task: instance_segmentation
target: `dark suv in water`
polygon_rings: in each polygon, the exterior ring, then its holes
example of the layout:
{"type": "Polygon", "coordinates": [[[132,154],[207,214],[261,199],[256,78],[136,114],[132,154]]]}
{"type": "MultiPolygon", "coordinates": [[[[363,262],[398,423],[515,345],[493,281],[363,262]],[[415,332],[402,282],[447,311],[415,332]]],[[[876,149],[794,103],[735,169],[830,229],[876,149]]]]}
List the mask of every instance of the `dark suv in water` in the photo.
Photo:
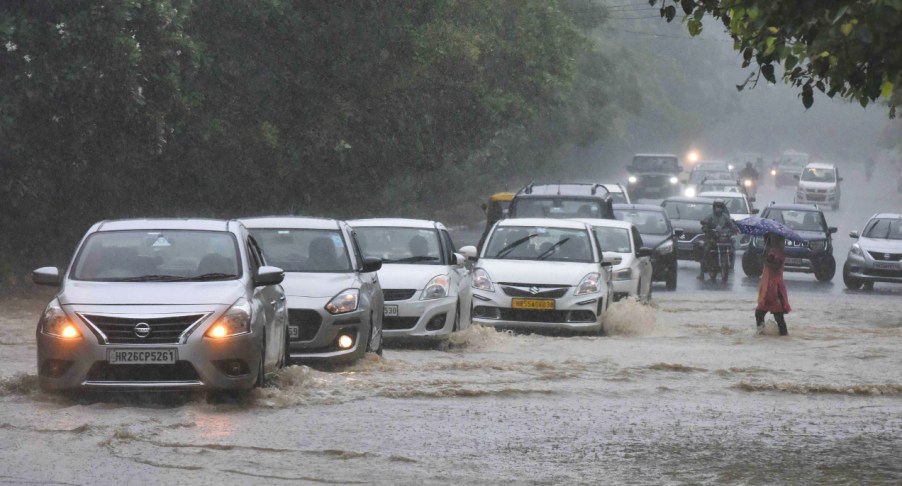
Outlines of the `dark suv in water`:
{"type": "Polygon", "coordinates": [[[682,235],[682,231],[675,231],[663,207],[654,205],[634,204],[614,204],[614,212],[618,219],[629,222],[636,226],[641,236],[643,246],[653,249],[651,257],[653,272],[652,281],[664,281],[667,290],[675,290],[677,285],[678,265],[676,245],[678,237],[682,235]]]}
{"type": "Polygon", "coordinates": [[[676,155],[668,154],[636,154],[633,158],[632,163],[627,166],[627,170],[630,174],[628,178],[628,189],[633,199],[646,198],[661,199],[680,194],[679,176],[682,170],[676,155]]]}
{"type": "Polygon", "coordinates": [[[515,195],[509,207],[508,218],[553,218],[557,219],[590,218],[615,219],[613,211],[613,200],[607,189],[601,184],[583,183],[562,183],[540,184],[530,183],[515,195]]]}
{"type": "MultiPolygon", "coordinates": [[[[836,269],[836,263],[833,255],[832,234],[836,233],[837,228],[828,226],[822,210],[811,204],[771,204],[762,212],[761,217],[771,219],[783,224],[796,231],[806,241],[800,242],[786,242],[784,272],[813,273],[818,281],[827,282],[833,279],[836,269]]],[[[764,245],[763,237],[753,237],[742,259],[743,272],[750,277],[760,276],[763,269],[764,245]]]]}

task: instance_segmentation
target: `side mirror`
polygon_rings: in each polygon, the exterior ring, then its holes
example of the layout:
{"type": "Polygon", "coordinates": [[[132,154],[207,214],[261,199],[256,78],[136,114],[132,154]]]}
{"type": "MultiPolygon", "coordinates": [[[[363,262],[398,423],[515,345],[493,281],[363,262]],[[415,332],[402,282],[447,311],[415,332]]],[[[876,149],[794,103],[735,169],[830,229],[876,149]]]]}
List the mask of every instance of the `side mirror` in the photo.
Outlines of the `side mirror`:
{"type": "Polygon", "coordinates": [[[367,273],[376,272],[382,268],[383,262],[381,258],[371,257],[365,257],[363,261],[363,265],[362,272],[367,273]]]}
{"type": "Polygon", "coordinates": [[[793,178],[798,181],[799,179],[800,181],[800,176],[795,174],[794,173],[793,178]]]}
{"type": "Polygon", "coordinates": [[[642,247],[638,249],[636,253],[638,257],[650,257],[652,254],[652,249],[646,247],[642,247]]]}
{"type": "Polygon", "coordinates": [[[753,209],[752,209],[750,214],[754,215],[759,213],[760,211],[759,209],[755,208],[753,209]]]}
{"type": "Polygon", "coordinates": [[[33,271],[32,275],[32,279],[35,284],[51,286],[59,286],[61,282],[61,277],[57,267],[42,267],[33,271]]]}
{"type": "Polygon", "coordinates": [[[858,231],[853,231],[849,233],[849,237],[854,239],[858,239],[860,236],[858,231]]]}
{"type": "Polygon", "coordinates": [[[478,252],[475,246],[469,245],[463,247],[459,249],[459,253],[468,260],[473,261],[477,260],[478,252]]]}
{"type": "Polygon", "coordinates": [[[677,228],[673,230],[673,232],[674,236],[678,237],[678,238],[683,236],[684,232],[685,233],[683,229],[679,228],[677,228]]]}
{"type": "Polygon", "coordinates": [[[281,268],[270,266],[261,266],[253,280],[255,286],[260,287],[264,286],[277,285],[283,282],[284,278],[284,272],[281,268]]]}
{"type": "Polygon", "coordinates": [[[467,260],[467,258],[461,254],[459,253],[454,253],[453,256],[453,264],[457,266],[461,266],[465,264],[467,260]]]}
{"type": "Polygon", "coordinates": [[[835,234],[838,230],[838,228],[836,227],[828,227],[828,233],[831,234],[835,234]]]}

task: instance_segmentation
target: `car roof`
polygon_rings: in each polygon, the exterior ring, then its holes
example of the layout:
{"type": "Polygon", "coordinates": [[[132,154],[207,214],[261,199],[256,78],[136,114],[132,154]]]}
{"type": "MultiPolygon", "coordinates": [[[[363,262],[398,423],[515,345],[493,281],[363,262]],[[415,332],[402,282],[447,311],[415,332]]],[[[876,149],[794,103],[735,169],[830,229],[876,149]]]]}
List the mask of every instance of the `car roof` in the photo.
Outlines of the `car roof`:
{"type": "Polygon", "coordinates": [[[811,162],[813,163],[809,163],[804,167],[806,168],[823,169],[831,169],[829,170],[835,169],[835,165],[830,163],[820,162],[811,162]]]}
{"type": "Polygon", "coordinates": [[[719,191],[705,191],[698,194],[697,197],[706,197],[729,198],[739,198],[746,199],[745,195],[739,192],[719,191]]]}
{"type": "Polygon", "coordinates": [[[678,156],[674,154],[652,153],[638,153],[633,156],[634,157],[657,157],[678,158],[678,156]]]}
{"type": "Polygon", "coordinates": [[[881,218],[884,219],[902,219],[902,213],[878,213],[874,215],[869,219],[881,218]]]}
{"type": "Polygon", "coordinates": [[[600,183],[599,185],[603,187],[609,191],[607,192],[625,192],[625,189],[622,184],[618,183],[600,183]]]}
{"type": "Polygon", "coordinates": [[[295,216],[270,216],[266,217],[244,218],[240,220],[247,228],[261,229],[266,228],[307,229],[327,229],[332,230],[339,229],[339,222],[333,219],[295,216]]]}
{"type": "Polygon", "coordinates": [[[230,231],[229,224],[235,220],[197,219],[166,219],[162,218],[158,219],[147,218],[145,219],[134,219],[112,220],[102,221],[94,225],[91,231],[112,231],[135,230],[188,230],[211,231],[230,231]]]}
{"type": "Polygon", "coordinates": [[[427,220],[399,218],[372,218],[368,219],[350,220],[346,222],[353,227],[401,227],[427,229],[435,229],[437,224],[435,221],[427,220]]]}
{"type": "Polygon", "coordinates": [[[502,220],[498,222],[498,227],[515,227],[519,226],[530,227],[546,227],[572,229],[586,229],[585,223],[573,220],[546,218],[512,218],[502,220]]]}
{"type": "Polygon", "coordinates": [[[770,209],[788,210],[803,211],[812,211],[823,212],[820,208],[813,204],[798,204],[783,203],[779,204],[771,204],[766,207],[765,210],[770,209]]]}
{"type": "Polygon", "coordinates": [[[677,196],[673,196],[675,197],[670,197],[663,200],[661,204],[668,202],[681,202],[694,203],[709,204],[713,204],[713,199],[695,197],[677,196]]]}
{"type": "Polygon", "coordinates": [[[574,221],[582,222],[590,225],[591,226],[601,226],[621,228],[625,229],[629,229],[635,226],[631,223],[626,221],[618,220],[605,219],[595,218],[575,218],[574,221]]]}
{"type": "Polygon", "coordinates": [[[736,180],[728,179],[706,179],[699,184],[703,184],[701,185],[707,184],[726,185],[741,186],[736,180]]]}
{"type": "Polygon", "coordinates": [[[531,183],[526,186],[517,193],[517,197],[526,196],[546,196],[548,195],[598,197],[604,196],[609,190],[603,184],[593,183],[578,183],[569,182],[565,183],[541,183],[539,184],[531,183]],[[596,191],[599,187],[605,190],[602,192],[596,191]]]}
{"type": "Polygon", "coordinates": [[[620,203],[612,205],[615,211],[620,210],[636,210],[651,211],[663,213],[665,212],[663,208],[659,205],[645,204],[627,204],[620,203]]]}

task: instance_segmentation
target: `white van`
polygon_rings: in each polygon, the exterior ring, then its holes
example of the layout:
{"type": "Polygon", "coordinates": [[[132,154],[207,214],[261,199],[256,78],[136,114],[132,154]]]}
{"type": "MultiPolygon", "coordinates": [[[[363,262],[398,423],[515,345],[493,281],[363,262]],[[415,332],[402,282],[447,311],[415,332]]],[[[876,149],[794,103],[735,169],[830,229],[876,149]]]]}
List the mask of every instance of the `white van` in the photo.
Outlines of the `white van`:
{"type": "Polygon", "coordinates": [[[835,210],[839,208],[841,197],[841,178],[835,165],[826,163],[808,163],[799,175],[795,177],[799,180],[794,203],[814,203],[820,205],[828,204],[835,210]]]}

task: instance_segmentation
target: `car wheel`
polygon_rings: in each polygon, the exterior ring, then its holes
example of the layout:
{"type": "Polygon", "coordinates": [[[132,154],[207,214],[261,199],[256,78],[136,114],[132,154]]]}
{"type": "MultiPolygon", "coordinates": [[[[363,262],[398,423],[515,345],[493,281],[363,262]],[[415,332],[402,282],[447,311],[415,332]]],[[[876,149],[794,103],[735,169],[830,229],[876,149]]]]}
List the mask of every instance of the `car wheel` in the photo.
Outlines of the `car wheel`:
{"type": "Polygon", "coordinates": [[[863,282],[853,277],[849,273],[849,267],[846,263],[843,268],[843,274],[842,272],[843,281],[846,287],[851,290],[857,290],[861,288],[863,284],[863,282]]]}
{"type": "Polygon", "coordinates": [[[678,267],[676,263],[674,263],[671,269],[669,274],[666,279],[665,286],[666,290],[671,291],[676,290],[677,284],[678,267]]]}
{"type": "Polygon", "coordinates": [[[832,280],[835,274],[836,269],[835,260],[831,254],[828,258],[823,261],[820,267],[816,270],[815,275],[816,279],[821,282],[827,282],[832,280]]]}
{"type": "Polygon", "coordinates": [[[749,277],[760,277],[763,271],[763,266],[757,257],[751,251],[746,251],[743,256],[742,263],[743,272],[749,277]]]}
{"type": "Polygon", "coordinates": [[[383,352],[382,325],[377,327],[373,316],[371,313],[371,321],[370,332],[365,349],[366,352],[372,352],[382,357],[383,352]]]}

